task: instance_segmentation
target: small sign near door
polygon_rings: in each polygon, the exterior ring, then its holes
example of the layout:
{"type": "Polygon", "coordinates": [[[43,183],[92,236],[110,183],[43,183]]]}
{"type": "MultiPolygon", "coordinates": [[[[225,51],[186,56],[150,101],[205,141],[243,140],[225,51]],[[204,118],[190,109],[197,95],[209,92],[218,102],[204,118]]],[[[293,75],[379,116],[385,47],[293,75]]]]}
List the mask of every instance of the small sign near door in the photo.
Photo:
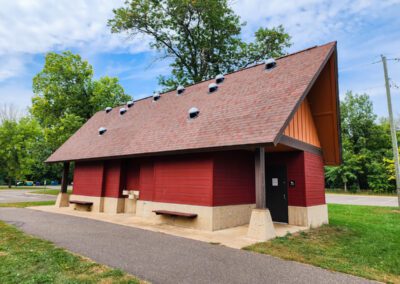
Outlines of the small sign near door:
{"type": "Polygon", "coordinates": [[[278,186],[278,178],[272,178],[272,186],[278,186]]]}

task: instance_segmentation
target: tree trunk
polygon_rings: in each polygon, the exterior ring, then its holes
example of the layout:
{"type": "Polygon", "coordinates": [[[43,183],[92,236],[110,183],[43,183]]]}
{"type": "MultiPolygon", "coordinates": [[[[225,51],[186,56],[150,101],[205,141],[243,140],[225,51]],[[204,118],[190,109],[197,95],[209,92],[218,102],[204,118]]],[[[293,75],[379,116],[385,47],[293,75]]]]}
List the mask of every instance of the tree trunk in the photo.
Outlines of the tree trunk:
{"type": "Polygon", "coordinates": [[[11,178],[8,178],[8,188],[11,188],[11,178]]]}
{"type": "Polygon", "coordinates": [[[345,182],[344,185],[344,191],[347,192],[347,182],[345,182]]]}

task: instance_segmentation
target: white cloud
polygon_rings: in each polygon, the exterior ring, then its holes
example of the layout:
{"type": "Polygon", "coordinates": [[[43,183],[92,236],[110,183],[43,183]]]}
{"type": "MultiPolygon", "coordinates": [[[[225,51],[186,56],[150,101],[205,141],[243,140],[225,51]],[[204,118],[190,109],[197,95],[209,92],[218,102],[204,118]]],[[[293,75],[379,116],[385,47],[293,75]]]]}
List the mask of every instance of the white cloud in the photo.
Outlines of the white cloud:
{"type": "Polygon", "coordinates": [[[21,75],[25,70],[25,65],[24,58],[23,58],[19,56],[10,56],[0,55],[0,82],[4,81],[10,78],[21,75]]]}
{"type": "Polygon", "coordinates": [[[62,1],[44,0],[39,1],[23,0],[12,1],[4,0],[0,0],[0,54],[21,53],[27,53],[34,54],[47,52],[51,50],[60,50],[68,48],[82,48],[95,52],[116,50],[120,49],[132,52],[138,52],[148,50],[147,41],[142,38],[131,39],[128,43],[125,36],[121,35],[111,34],[110,29],[107,25],[107,20],[113,16],[112,9],[124,5],[122,0],[113,1],[103,0],[70,1],[66,0],[62,1]]]}

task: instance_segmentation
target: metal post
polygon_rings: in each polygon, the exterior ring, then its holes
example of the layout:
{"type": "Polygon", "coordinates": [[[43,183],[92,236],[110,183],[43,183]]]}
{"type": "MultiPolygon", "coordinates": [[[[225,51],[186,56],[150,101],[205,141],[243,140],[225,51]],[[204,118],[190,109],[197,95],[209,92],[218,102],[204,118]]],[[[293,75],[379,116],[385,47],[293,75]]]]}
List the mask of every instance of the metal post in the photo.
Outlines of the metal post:
{"type": "Polygon", "coordinates": [[[266,197],[265,176],[265,149],[262,147],[257,147],[255,153],[255,179],[256,201],[256,208],[261,209],[265,209],[266,207],[266,197]]]}
{"type": "Polygon", "coordinates": [[[61,182],[61,193],[67,193],[68,184],[69,166],[69,162],[64,162],[63,165],[62,184],[61,182]]]}
{"type": "Polygon", "coordinates": [[[389,120],[391,132],[392,144],[394,160],[395,167],[396,187],[398,198],[398,204],[400,208],[400,169],[399,160],[398,145],[396,133],[396,128],[393,117],[392,104],[390,90],[390,89],[387,66],[387,61],[385,56],[381,55],[382,59],[383,67],[384,71],[385,83],[387,98],[388,110],[389,116],[389,120]]]}

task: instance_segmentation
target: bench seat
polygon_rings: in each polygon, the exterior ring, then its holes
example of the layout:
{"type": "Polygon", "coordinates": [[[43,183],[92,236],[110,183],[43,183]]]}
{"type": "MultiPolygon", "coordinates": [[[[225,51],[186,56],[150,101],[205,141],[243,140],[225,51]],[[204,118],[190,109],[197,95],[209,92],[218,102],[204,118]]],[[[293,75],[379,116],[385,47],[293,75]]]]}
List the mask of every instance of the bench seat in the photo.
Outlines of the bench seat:
{"type": "Polygon", "coordinates": [[[92,206],[93,204],[93,202],[82,201],[78,201],[73,200],[69,201],[69,203],[74,204],[83,205],[92,206]]]}
{"type": "Polygon", "coordinates": [[[156,213],[156,215],[163,215],[179,217],[189,218],[192,219],[197,217],[197,214],[193,213],[186,213],[173,211],[163,210],[153,210],[154,213],[156,213]]]}

